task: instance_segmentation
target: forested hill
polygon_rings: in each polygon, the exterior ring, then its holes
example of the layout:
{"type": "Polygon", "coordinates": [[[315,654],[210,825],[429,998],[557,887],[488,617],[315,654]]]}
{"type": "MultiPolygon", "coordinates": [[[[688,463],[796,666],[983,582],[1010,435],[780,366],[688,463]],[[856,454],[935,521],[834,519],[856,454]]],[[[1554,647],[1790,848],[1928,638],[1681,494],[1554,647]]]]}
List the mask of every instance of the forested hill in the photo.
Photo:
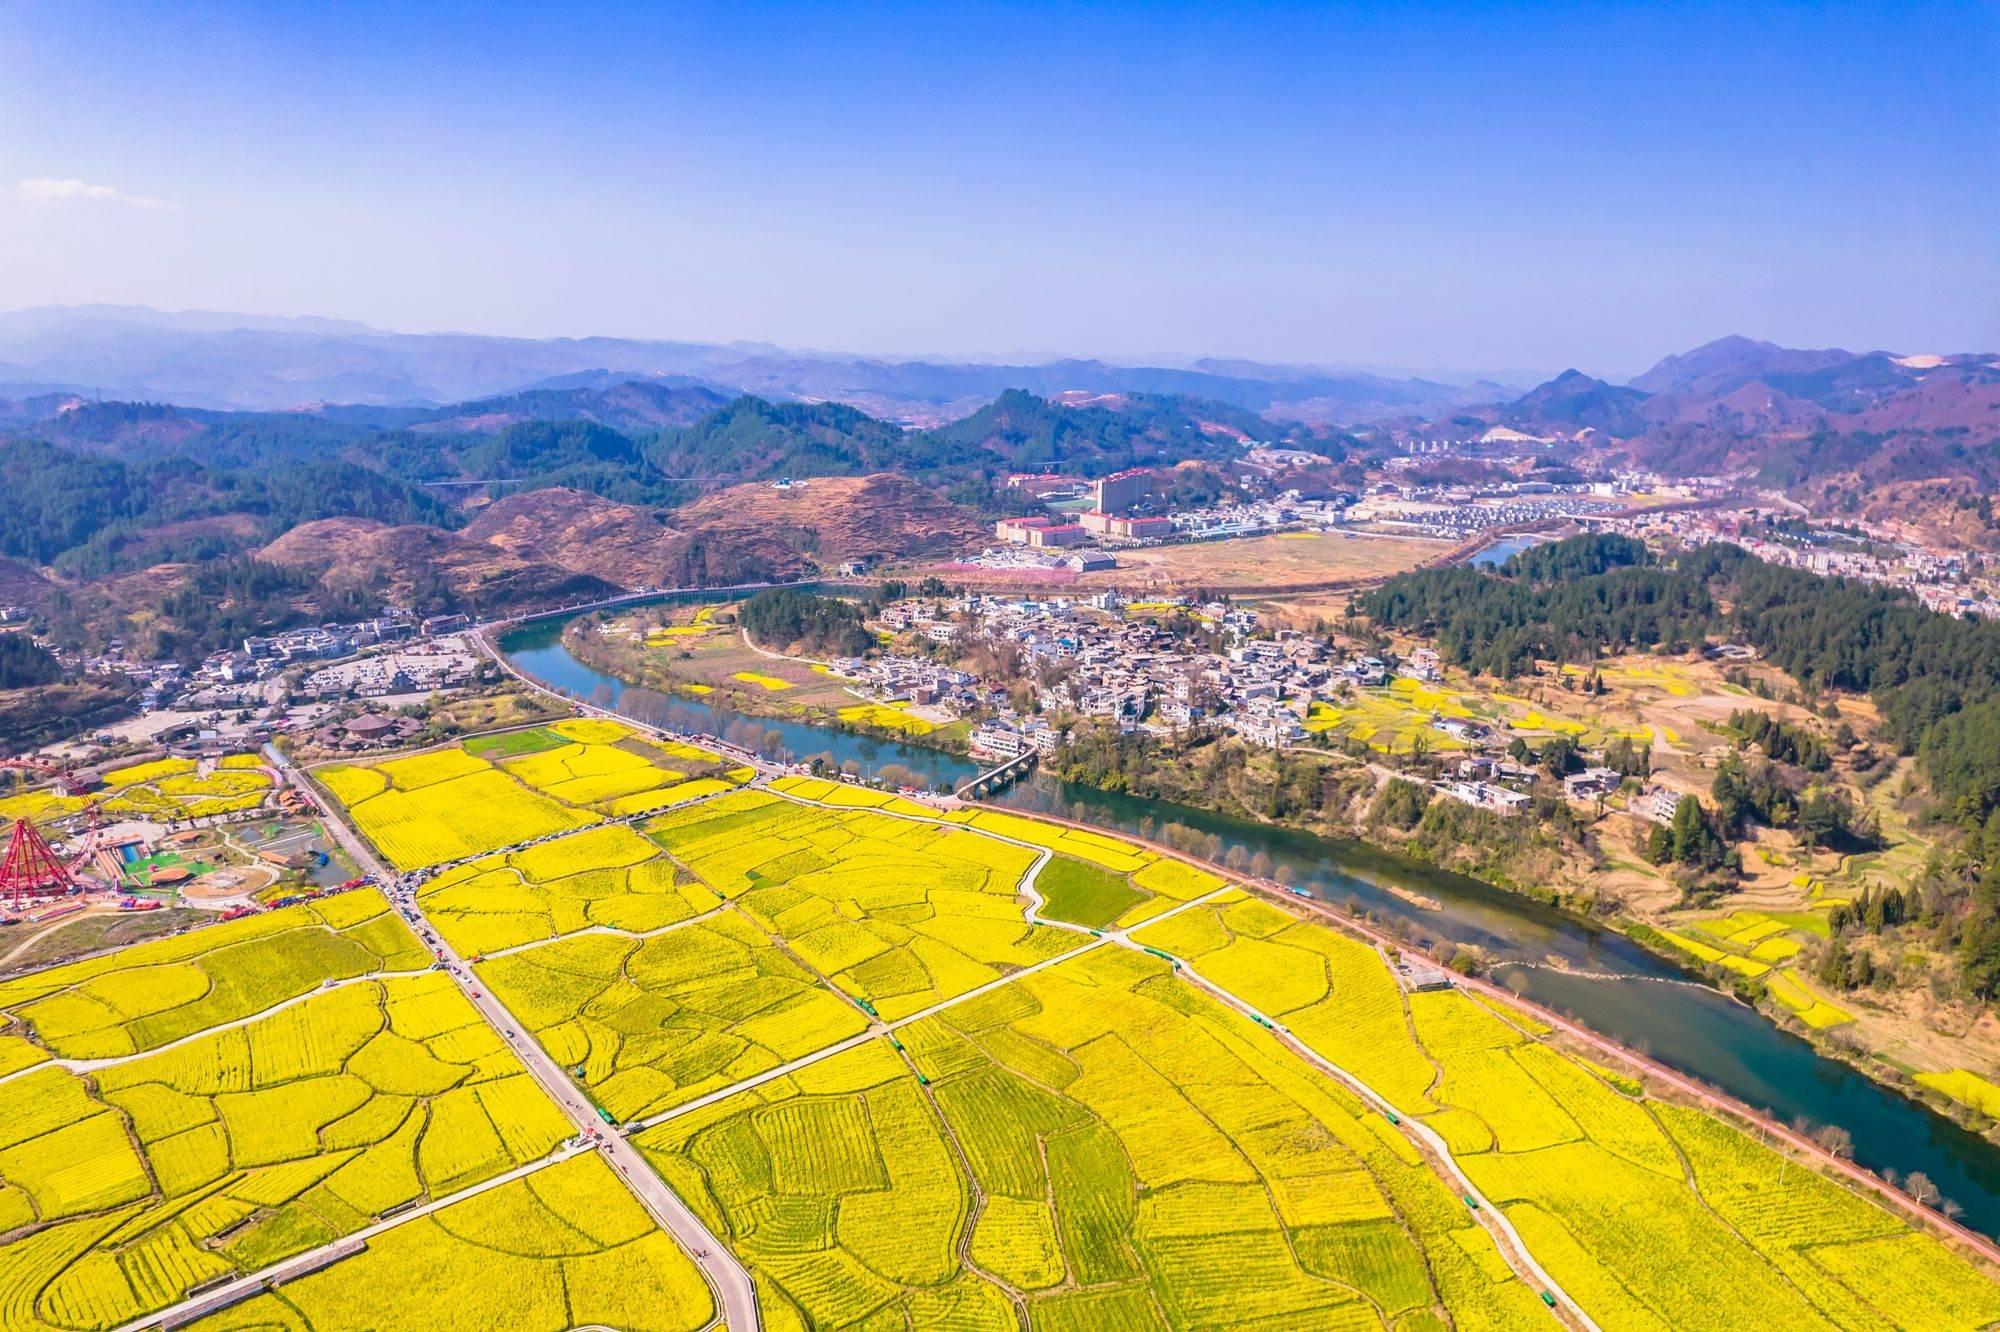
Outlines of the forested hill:
{"type": "Polygon", "coordinates": [[[946,464],[923,433],[912,434],[839,403],[774,403],[746,394],[688,427],[661,431],[646,452],[649,460],[663,475],[717,478],[733,481],[857,474],[896,469],[914,475],[930,474],[946,464]]]}
{"type": "Polygon", "coordinates": [[[73,577],[89,577],[163,561],[213,557],[249,548],[297,524],[332,515],[355,515],[395,523],[424,522],[450,526],[457,517],[440,502],[399,480],[344,461],[288,462],[260,469],[213,468],[183,456],[141,463],[89,456],[37,441],[16,441],[0,446],[0,484],[10,500],[0,511],[0,554],[54,566],[73,577]]]}
{"type": "Polygon", "coordinates": [[[1531,671],[1537,659],[1579,663],[1627,650],[1680,652],[1717,640],[1747,643],[1810,690],[1833,688],[1870,694],[1880,710],[1886,738],[1904,752],[1917,754],[1945,814],[1972,829],[2000,815],[2000,622],[1960,620],[1928,610],[1900,591],[1768,565],[1732,545],[1709,545],[1682,555],[1671,567],[1650,567],[1639,543],[1615,536],[1585,536],[1522,553],[1493,573],[1462,566],[1401,575],[1357,599],[1357,609],[1384,626],[1431,635],[1447,661],[1505,678],[1531,671]]]}
{"type": "Polygon", "coordinates": [[[1009,390],[973,415],[929,433],[932,440],[959,451],[972,450],[1005,460],[1015,470],[1055,469],[1095,476],[1139,465],[1196,460],[1216,461],[1240,456],[1245,441],[1270,442],[1286,438],[1289,430],[1232,406],[1176,396],[1138,394],[1120,395],[1103,404],[1061,405],[1020,390],[1009,390]]]}
{"type": "Polygon", "coordinates": [[[728,404],[735,396],[695,380],[679,377],[658,379],[588,376],[578,383],[542,386],[507,395],[461,403],[426,414],[415,426],[427,430],[495,431],[523,421],[590,421],[638,436],[662,429],[689,425],[728,404]]]}
{"type": "Polygon", "coordinates": [[[727,401],[701,385],[594,381],[576,387],[542,389],[435,410],[366,408],[244,413],[204,411],[147,403],[48,401],[37,419],[0,422],[0,440],[37,441],[130,464],[186,456],[215,468],[256,469],[287,462],[348,461],[402,482],[497,481],[526,486],[570,486],[629,502],[674,503],[690,494],[682,477],[724,483],[794,476],[863,475],[890,469],[940,486],[1021,469],[1061,467],[1096,476],[1138,464],[1233,458],[1251,443],[1298,439],[1311,434],[1303,426],[1278,424],[1224,403],[1160,394],[1073,395],[1073,405],[1012,389],[962,421],[930,431],[908,430],[837,402],[773,402],[749,394],[727,401]]]}
{"type": "Polygon", "coordinates": [[[1015,392],[959,430],[910,431],[839,403],[776,403],[746,395],[721,404],[702,386],[604,381],[595,375],[578,385],[547,387],[446,412],[376,407],[241,413],[52,396],[0,417],[0,479],[13,501],[0,516],[0,556],[54,569],[61,595],[47,625],[66,643],[98,650],[115,637],[138,649],[192,656],[228,644],[231,634],[390,599],[431,609],[530,604],[566,579],[603,575],[614,546],[627,584],[794,576],[814,564],[799,546],[741,519],[755,507],[757,483],[788,477],[863,481],[892,473],[910,493],[872,482],[825,551],[878,559],[976,540],[979,511],[1003,509],[1008,471],[1057,463],[1095,476],[1138,462],[1228,457],[1283,432],[1234,407],[1171,397],[1099,397],[1074,408],[1015,392]],[[599,500],[583,539],[562,541],[563,561],[538,548],[500,549],[459,528],[491,501],[560,493],[599,500]],[[229,606],[205,614],[185,588],[223,589],[229,606]]]}

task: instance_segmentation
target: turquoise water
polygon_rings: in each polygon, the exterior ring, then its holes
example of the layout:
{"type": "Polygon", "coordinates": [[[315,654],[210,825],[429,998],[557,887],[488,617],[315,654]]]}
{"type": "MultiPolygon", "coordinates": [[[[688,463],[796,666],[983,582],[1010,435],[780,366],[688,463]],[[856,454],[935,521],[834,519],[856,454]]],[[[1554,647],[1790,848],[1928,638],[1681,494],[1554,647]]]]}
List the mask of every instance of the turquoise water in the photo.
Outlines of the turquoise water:
{"type": "MultiPolygon", "coordinates": [[[[1852,1136],[1854,1160],[1875,1171],[1923,1172],[1962,1210],[1966,1225],[2000,1236],[2000,1148],[1819,1052],[1753,1010],[1701,984],[1616,932],[1580,917],[1460,875],[1445,873],[1360,844],[1038,778],[1005,791],[999,802],[1133,833],[1175,822],[1218,838],[1232,864],[1258,856],[1320,900],[1356,906],[1378,919],[1400,921],[1417,941],[1444,940],[1477,947],[1494,960],[1493,975],[1524,995],[1783,1121],[1842,1127],[1852,1136]],[[1436,910],[1412,903],[1391,887],[1435,901],[1436,910]]],[[[807,723],[746,718],[701,703],[673,700],[665,720],[677,729],[726,738],[777,759],[826,754],[869,775],[897,763],[933,786],[945,786],[977,770],[958,756],[807,723]]],[[[553,687],[617,710],[629,691],[624,683],[578,661],[561,643],[562,620],[516,629],[500,647],[517,667],[553,687]]]]}

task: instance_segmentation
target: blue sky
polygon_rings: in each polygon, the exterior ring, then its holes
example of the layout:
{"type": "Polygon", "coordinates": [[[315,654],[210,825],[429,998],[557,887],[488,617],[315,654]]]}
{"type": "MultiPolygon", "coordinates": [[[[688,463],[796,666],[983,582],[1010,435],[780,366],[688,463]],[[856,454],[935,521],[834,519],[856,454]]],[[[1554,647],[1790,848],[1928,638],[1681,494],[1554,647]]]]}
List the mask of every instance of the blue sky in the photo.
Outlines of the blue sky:
{"type": "Polygon", "coordinates": [[[1556,6],[797,5],[493,7],[330,5],[99,6],[29,2],[0,11],[0,307],[95,301],[339,316],[399,329],[736,340],[889,353],[1204,354],[1437,368],[1638,370],[1662,354],[1732,331],[1792,343],[1926,351],[2000,347],[2000,6],[1556,6]]]}

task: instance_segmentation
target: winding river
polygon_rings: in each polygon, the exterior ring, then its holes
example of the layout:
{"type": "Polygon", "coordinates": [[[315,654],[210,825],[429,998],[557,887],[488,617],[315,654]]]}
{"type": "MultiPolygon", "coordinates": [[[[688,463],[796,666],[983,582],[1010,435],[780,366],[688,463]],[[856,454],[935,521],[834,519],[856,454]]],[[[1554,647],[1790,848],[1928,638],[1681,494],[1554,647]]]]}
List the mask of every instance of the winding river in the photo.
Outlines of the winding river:
{"type": "MultiPolygon", "coordinates": [[[[1783,1121],[1838,1126],[1851,1134],[1854,1160],[1877,1173],[1921,1171],[1962,1211],[1967,1226],[2000,1237],[2000,1148],[1818,1051],[1754,1011],[1684,974],[1612,929],[1464,876],[1442,872],[1360,844],[1036,777],[1005,792],[999,802],[1130,832],[1168,823],[1185,824],[1248,856],[1262,855],[1313,896],[1335,904],[1354,904],[1379,920],[1401,920],[1414,938],[1477,945],[1494,963],[1494,976],[1535,1000],[1783,1121]]],[[[727,737],[778,758],[828,754],[869,774],[896,763],[934,786],[972,774],[976,765],[953,754],[877,740],[817,724],[743,717],[676,698],[667,721],[677,728],[727,737]]],[[[499,641],[514,666],[553,687],[617,710],[627,685],[578,661],[560,641],[565,619],[549,619],[516,628],[499,641]]]]}

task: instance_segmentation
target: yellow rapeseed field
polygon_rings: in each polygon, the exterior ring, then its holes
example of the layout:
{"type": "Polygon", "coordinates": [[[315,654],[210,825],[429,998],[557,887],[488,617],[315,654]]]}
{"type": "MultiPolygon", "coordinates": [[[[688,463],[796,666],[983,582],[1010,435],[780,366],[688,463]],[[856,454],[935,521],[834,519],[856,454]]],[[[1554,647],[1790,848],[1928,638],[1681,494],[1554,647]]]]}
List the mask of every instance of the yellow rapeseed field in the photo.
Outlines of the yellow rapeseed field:
{"type": "Polygon", "coordinates": [[[367,1251],[236,1308],[222,1318],[194,1324],[320,1332],[330,1329],[419,1326],[446,1332],[562,1332],[578,1326],[610,1326],[633,1332],[691,1332],[710,1323],[714,1310],[712,1295],[692,1261],[651,1219],[598,1156],[584,1154],[389,1230],[369,1242],[367,1251]]]}
{"type": "Polygon", "coordinates": [[[642,940],[589,933],[478,963],[478,974],[617,1120],[649,1115],[864,1031],[867,1020],[857,1008],[837,997],[741,916],[728,912],[642,940]]]}
{"type": "Polygon", "coordinates": [[[705,911],[717,902],[714,893],[682,875],[657,845],[627,826],[614,824],[587,829],[522,851],[476,860],[439,874],[422,885],[421,894],[427,916],[454,946],[468,953],[479,954],[559,937],[598,925],[634,933],[655,930],[705,911]]]}
{"type": "Polygon", "coordinates": [[[972,1325],[1006,1328],[1013,1320],[989,1273],[1028,1293],[1033,1324],[1093,1326],[1120,1307],[1162,1310],[1171,1325],[1231,1325],[1259,1319],[1289,1326],[1360,1326],[1443,1302],[1464,1326],[1523,1326],[1540,1315],[1532,1292],[1490,1265],[1498,1255],[1435,1177],[1398,1154],[1354,1102],[1290,1062],[1272,1040],[1172,978],[1163,962],[1106,946],[902,1029],[902,1051],[878,1040],[763,1088],[646,1132],[634,1140],[748,1263],[768,1293],[767,1317],[829,1327],[873,1318],[935,1318],[939,1288],[972,1325]],[[986,1199],[973,1223],[974,1188],[986,1199]]]}
{"type": "Polygon", "coordinates": [[[555,832],[566,831],[599,822],[599,815],[574,809],[520,785],[500,771],[462,751],[444,751],[459,754],[476,768],[410,790],[398,786],[364,798],[349,808],[356,825],[397,869],[418,869],[479,854],[555,832]]]}
{"type": "Polygon", "coordinates": [[[422,956],[378,894],[350,893],[316,925],[305,907],[215,926],[8,982],[3,1002],[38,1040],[54,1002],[83,994],[148,1012],[118,1031],[123,1048],[151,1052],[102,1056],[81,1072],[46,1062],[0,1082],[0,1219],[14,1235],[0,1250],[0,1325],[21,1329],[114,1327],[178,1301],[201,1283],[263,1268],[365,1226],[381,1214],[542,1158],[570,1132],[568,1122],[444,975],[423,970],[321,987],[293,941],[318,934],[336,940],[400,936],[422,956]],[[166,1001],[148,995],[177,966],[207,967],[218,981],[206,994],[172,988],[166,1001]],[[243,987],[251,977],[273,977],[257,992],[243,987]]]}
{"type": "MultiPolygon", "coordinates": [[[[707,770],[610,722],[553,723],[565,743],[495,765],[472,757],[379,778],[340,777],[369,836],[412,857],[482,840],[477,811],[519,800],[576,830],[536,847],[475,859],[424,884],[425,912],[478,962],[478,977],[615,1120],[677,1112],[632,1140],[753,1272],[771,1326],[945,1326],[1316,1326],[1538,1327],[1549,1314],[1407,1134],[1427,1123],[1565,1289],[1602,1327],[1978,1327],[2000,1318],[2000,1285],[1895,1215],[1702,1113],[1653,1101],[1638,1081],[1572,1057],[1516,1005],[1456,990],[1405,995],[1383,954],[1282,904],[1231,889],[1219,877],[1112,836],[985,810],[943,816],[884,792],[804,777],[739,791],[717,782],[632,826],[602,825],[546,794],[631,773],[707,770]],[[1027,919],[1033,847],[1055,851],[1043,879],[1138,926],[1128,942],[1027,919]],[[1298,1056],[1293,1038],[1373,1088],[1405,1121],[1398,1125],[1298,1056]],[[1211,997],[1216,985],[1270,1017],[1281,1037],[1211,997]],[[746,1090],[730,1088],[801,1058],[805,1066],[746,1090]]],[[[348,894],[275,926],[269,916],[217,927],[215,948],[170,939],[39,982],[0,982],[22,1048],[1,1048],[0,1132],[0,1222],[31,1226],[0,1258],[0,1325],[113,1327],[199,1283],[324,1243],[412,1197],[455,1190],[542,1155],[569,1127],[441,975],[373,976],[424,961],[378,896],[348,894]],[[114,1059],[88,1077],[38,1059],[45,1045],[65,1057],[114,1059]]],[[[629,1200],[587,1156],[385,1233],[368,1252],[235,1313],[219,1326],[323,1328],[397,1318],[402,1290],[448,1291],[442,1326],[692,1326],[713,1313],[685,1257],[648,1225],[610,1220],[629,1200]]],[[[1783,932],[1731,917],[1683,936],[1739,961],[1783,932]]],[[[635,802],[685,782],[600,797],[635,802]]]]}

